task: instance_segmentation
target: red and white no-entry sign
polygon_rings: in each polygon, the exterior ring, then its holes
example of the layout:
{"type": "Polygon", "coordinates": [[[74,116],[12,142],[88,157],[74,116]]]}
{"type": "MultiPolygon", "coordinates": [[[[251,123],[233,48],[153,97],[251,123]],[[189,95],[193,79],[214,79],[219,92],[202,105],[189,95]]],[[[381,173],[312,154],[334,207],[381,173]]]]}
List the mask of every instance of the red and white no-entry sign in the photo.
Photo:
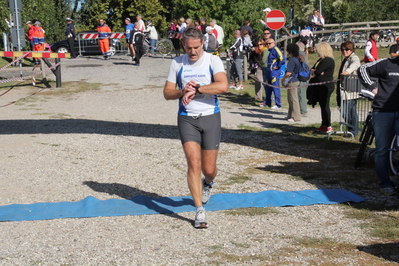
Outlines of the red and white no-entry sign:
{"type": "Polygon", "coordinates": [[[278,30],[282,28],[285,24],[286,20],[285,14],[282,11],[278,10],[273,10],[269,12],[266,17],[266,23],[269,28],[273,30],[278,30]]]}

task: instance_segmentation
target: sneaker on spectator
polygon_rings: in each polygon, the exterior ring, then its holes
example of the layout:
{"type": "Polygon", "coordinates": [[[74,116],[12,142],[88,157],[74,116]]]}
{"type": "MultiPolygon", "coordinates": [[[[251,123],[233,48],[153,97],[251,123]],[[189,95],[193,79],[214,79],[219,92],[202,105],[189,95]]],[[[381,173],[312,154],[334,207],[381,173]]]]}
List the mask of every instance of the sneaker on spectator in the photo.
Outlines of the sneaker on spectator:
{"type": "Polygon", "coordinates": [[[277,106],[277,105],[275,105],[272,107],[270,108],[276,110],[282,108],[277,106]]]}
{"type": "Polygon", "coordinates": [[[397,194],[397,192],[394,187],[390,187],[392,186],[388,187],[380,188],[380,191],[384,194],[388,196],[392,196],[397,194]]]}
{"type": "Polygon", "coordinates": [[[331,133],[333,132],[333,128],[331,127],[322,126],[317,129],[316,130],[317,132],[324,133],[331,133]]]}
{"type": "Polygon", "coordinates": [[[243,90],[244,89],[243,85],[238,85],[240,86],[236,86],[235,90],[243,90]]]}
{"type": "Polygon", "coordinates": [[[264,103],[266,102],[262,102],[258,105],[261,107],[263,107],[268,106],[264,103]]]}
{"type": "Polygon", "coordinates": [[[195,218],[194,227],[197,228],[206,228],[208,227],[206,211],[205,210],[202,206],[201,208],[197,209],[195,218]]]}
{"type": "Polygon", "coordinates": [[[237,87],[237,85],[235,83],[231,85],[228,87],[231,89],[236,89],[237,87]]]}
{"type": "Polygon", "coordinates": [[[209,199],[210,199],[211,193],[213,182],[212,182],[209,184],[206,183],[205,178],[202,178],[202,203],[204,204],[208,203],[209,199]]]}

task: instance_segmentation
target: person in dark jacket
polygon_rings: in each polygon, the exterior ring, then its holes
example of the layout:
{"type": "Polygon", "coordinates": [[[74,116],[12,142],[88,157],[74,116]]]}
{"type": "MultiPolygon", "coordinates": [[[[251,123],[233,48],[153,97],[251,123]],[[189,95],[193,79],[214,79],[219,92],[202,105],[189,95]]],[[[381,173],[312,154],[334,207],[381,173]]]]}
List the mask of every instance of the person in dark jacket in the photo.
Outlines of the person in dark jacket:
{"type": "Polygon", "coordinates": [[[323,42],[316,45],[316,49],[319,56],[320,57],[315,64],[311,69],[312,77],[309,84],[323,82],[329,82],[327,83],[314,86],[309,86],[307,92],[308,104],[312,105],[313,107],[319,102],[321,108],[321,112],[322,122],[320,127],[315,130],[321,133],[329,133],[333,132],[331,124],[330,97],[334,90],[334,83],[328,81],[333,81],[333,77],[335,64],[332,47],[327,43],[323,42]]]}
{"type": "Polygon", "coordinates": [[[376,146],[374,158],[376,175],[379,179],[379,185],[382,193],[389,195],[393,195],[397,194],[394,185],[390,179],[389,152],[390,145],[394,134],[399,134],[399,57],[389,59],[383,59],[368,63],[360,67],[358,71],[358,76],[360,81],[364,87],[375,95],[372,106],[373,111],[372,116],[372,123],[375,135],[375,144],[376,146]],[[378,89],[376,84],[370,77],[378,77],[378,89]]]}
{"type": "Polygon", "coordinates": [[[70,49],[69,49],[71,54],[71,58],[76,58],[76,52],[74,48],[74,42],[76,38],[75,28],[73,24],[73,20],[70,18],[66,18],[67,26],[65,33],[66,37],[67,37],[67,41],[70,49]]]}

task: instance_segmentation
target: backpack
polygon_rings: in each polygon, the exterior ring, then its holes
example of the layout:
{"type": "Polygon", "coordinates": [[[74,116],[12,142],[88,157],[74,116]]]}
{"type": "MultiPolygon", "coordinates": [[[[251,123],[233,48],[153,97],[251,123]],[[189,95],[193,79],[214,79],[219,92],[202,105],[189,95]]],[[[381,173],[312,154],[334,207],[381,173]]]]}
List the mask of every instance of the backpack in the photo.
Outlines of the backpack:
{"type": "Polygon", "coordinates": [[[300,68],[298,74],[297,72],[297,77],[299,81],[303,82],[307,82],[310,78],[310,70],[307,64],[300,59],[299,58],[300,64],[300,68]]]}

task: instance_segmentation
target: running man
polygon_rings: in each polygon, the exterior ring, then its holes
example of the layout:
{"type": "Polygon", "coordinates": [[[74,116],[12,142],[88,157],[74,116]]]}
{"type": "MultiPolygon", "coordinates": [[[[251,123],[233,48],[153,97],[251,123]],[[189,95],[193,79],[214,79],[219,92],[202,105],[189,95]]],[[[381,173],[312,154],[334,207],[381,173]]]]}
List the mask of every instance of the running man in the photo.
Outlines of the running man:
{"type": "Polygon", "coordinates": [[[217,95],[228,91],[228,82],[222,61],[219,57],[205,52],[203,48],[204,41],[202,32],[196,28],[189,28],[184,31],[182,40],[183,48],[186,52],[184,55],[174,58],[170,67],[167,80],[164,87],[164,96],[166,100],[174,100],[179,99],[178,122],[178,128],[188,166],[187,175],[188,186],[196,208],[196,212],[194,228],[208,228],[207,216],[203,204],[207,203],[209,199],[214,178],[216,177],[217,171],[216,160],[217,160],[221,131],[221,120],[219,104],[217,95]],[[201,171],[205,177],[201,179],[201,171]]]}

